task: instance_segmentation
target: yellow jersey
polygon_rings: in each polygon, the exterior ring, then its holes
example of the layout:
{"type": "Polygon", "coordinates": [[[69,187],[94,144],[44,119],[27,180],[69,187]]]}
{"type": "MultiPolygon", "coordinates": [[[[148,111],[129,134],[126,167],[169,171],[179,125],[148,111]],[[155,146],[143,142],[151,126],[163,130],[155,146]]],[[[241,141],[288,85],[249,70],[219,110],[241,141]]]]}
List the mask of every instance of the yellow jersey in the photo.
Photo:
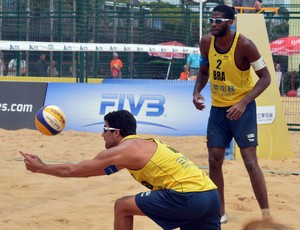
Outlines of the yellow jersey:
{"type": "MultiPolygon", "coordinates": [[[[211,190],[218,188],[216,186],[206,174],[196,165],[181,153],[174,149],[172,147],[152,138],[150,138],[145,140],[154,141],[157,145],[157,148],[155,152],[149,162],[142,168],[138,170],[128,170],[137,182],[141,183],[148,188],[152,190],[166,189],[170,189],[174,190],[178,192],[199,192],[211,190]]],[[[131,135],[123,139],[133,138],[137,138],[139,136],[131,135]]]]}
{"type": "Polygon", "coordinates": [[[239,33],[236,33],[230,49],[227,53],[218,53],[215,49],[214,42],[215,44],[215,38],[216,37],[212,36],[208,57],[209,61],[209,73],[211,93],[212,101],[212,105],[218,107],[227,107],[237,103],[243,98],[251,91],[254,86],[250,68],[244,71],[238,69],[235,63],[234,56],[238,39],[239,37],[239,33]]]}

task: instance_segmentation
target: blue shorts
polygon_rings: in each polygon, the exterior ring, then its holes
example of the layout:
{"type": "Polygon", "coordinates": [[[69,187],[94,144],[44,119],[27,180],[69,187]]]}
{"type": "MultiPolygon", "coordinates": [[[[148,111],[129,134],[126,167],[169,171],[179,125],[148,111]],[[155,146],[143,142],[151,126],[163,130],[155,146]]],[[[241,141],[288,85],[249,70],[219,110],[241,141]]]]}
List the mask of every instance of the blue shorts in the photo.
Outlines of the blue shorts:
{"type": "Polygon", "coordinates": [[[234,136],[235,141],[240,148],[247,147],[253,147],[258,145],[257,136],[257,125],[256,104],[254,100],[248,104],[244,113],[239,120],[229,120],[227,117],[226,119],[227,111],[230,107],[216,107],[212,106],[210,112],[207,129],[207,147],[222,147],[227,148],[234,136]]]}
{"type": "Polygon", "coordinates": [[[199,72],[199,68],[190,68],[190,76],[197,76],[199,72]]]}
{"type": "Polygon", "coordinates": [[[220,203],[217,189],[209,191],[201,192],[193,192],[181,193],[171,190],[158,190],[140,193],[136,195],[135,200],[137,205],[144,214],[150,218],[165,230],[171,230],[180,227],[181,230],[221,230],[220,221],[220,203]]]}

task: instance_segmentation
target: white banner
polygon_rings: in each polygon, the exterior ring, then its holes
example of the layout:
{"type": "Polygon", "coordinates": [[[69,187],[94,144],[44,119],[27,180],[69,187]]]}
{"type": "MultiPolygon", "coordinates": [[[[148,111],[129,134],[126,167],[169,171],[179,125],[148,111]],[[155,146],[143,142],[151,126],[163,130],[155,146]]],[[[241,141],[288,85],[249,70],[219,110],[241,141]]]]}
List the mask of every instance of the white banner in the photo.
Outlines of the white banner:
{"type": "Polygon", "coordinates": [[[276,115],[276,110],[275,106],[257,106],[257,123],[260,124],[270,124],[274,122],[276,115]]]}
{"type": "Polygon", "coordinates": [[[175,46],[158,45],[144,44],[139,44],[105,43],[85,43],[63,42],[45,42],[23,41],[0,41],[0,50],[21,51],[71,51],[69,52],[77,51],[81,51],[85,52],[89,51],[96,52],[156,52],[169,53],[167,52],[188,54],[193,53],[199,53],[199,48],[195,47],[175,46]]]}

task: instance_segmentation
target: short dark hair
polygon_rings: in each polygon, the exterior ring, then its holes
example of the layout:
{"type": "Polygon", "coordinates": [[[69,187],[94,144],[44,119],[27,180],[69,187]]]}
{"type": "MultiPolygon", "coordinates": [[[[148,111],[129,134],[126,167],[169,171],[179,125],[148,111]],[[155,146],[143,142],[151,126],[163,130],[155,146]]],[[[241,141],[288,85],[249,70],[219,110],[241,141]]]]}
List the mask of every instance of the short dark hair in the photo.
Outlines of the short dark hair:
{"type": "Polygon", "coordinates": [[[116,111],[110,112],[104,116],[104,120],[108,123],[110,127],[120,129],[120,135],[123,137],[125,137],[129,135],[135,135],[137,126],[136,120],[132,114],[129,111],[125,110],[120,110],[116,111]]]}
{"type": "Polygon", "coordinates": [[[233,7],[230,7],[226,5],[219,5],[215,7],[212,11],[213,12],[218,12],[223,13],[224,18],[234,20],[235,18],[235,11],[233,7]]]}

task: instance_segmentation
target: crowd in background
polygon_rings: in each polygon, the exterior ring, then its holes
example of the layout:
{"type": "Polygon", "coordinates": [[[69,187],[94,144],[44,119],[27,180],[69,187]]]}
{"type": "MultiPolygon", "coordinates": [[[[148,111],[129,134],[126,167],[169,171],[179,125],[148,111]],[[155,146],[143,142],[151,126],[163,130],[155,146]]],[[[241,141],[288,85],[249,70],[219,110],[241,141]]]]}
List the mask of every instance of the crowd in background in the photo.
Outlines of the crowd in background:
{"type": "MultiPolygon", "coordinates": [[[[0,76],[25,76],[26,74],[26,69],[28,64],[27,64],[22,55],[24,55],[20,51],[16,56],[16,57],[11,59],[6,66],[4,59],[4,55],[2,51],[0,51],[0,76]]],[[[41,55],[40,53],[39,59],[35,61],[34,65],[31,67],[33,68],[32,75],[35,76],[40,77],[44,77],[51,76],[56,77],[58,76],[58,72],[56,68],[56,63],[53,59],[52,64],[51,64],[46,61],[46,54],[42,53],[41,55]]]]}

